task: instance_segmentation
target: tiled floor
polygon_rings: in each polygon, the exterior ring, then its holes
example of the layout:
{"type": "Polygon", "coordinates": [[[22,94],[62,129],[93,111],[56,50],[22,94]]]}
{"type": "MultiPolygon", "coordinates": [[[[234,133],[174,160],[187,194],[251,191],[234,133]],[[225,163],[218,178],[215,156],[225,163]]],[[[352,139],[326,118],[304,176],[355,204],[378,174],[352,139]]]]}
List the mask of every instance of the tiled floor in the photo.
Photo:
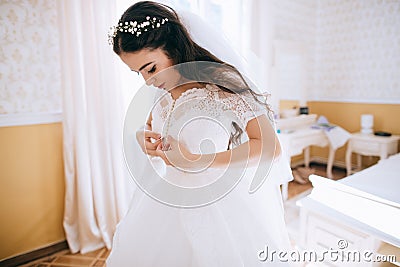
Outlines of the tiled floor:
{"type": "MultiPolygon", "coordinates": [[[[103,248],[96,251],[85,254],[72,254],[67,250],[55,254],[29,263],[21,266],[26,267],[75,267],[79,266],[96,267],[105,266],[105,261],[109,254],[109,250],[103,248]]],[[[296,226],[298,214],[298,209],[295,205],[295,200],[308,194],[312,187],[311,183],[304,184],[299,184],[295,182],[289,182],[289,200],[285,202],[286,219],[288,226],[289,233],[291,236],[293,242],[295,242],[296,236],[296,226]]],[[[313,164],[311,167],[314,171],[315,174],[322,176],[326,176],[326,172],[325,170],[326,166],[313,164]]],[[[345,177],[345,170],[342,169],[334,168],[333,171],[334,181],[345,177]]]]}
{"type": "Polygon", "coordinates": [[[44,258],[22,265],[24,267],[75,267],[79,266],[96,267],[100,267],[105,266],[105,261],[109,254],[109,250],[103,248],[89,253],[83,254],[78,253],[76,254],[71,254],[69,250],[65,250],[44,258]]]}

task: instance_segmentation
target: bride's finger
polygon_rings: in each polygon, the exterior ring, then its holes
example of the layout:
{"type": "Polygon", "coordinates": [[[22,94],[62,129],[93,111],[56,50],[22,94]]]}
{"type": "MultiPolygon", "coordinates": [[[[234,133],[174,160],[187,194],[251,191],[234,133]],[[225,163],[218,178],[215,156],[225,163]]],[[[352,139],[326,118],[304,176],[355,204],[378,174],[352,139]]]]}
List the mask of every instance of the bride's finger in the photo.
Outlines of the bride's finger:
{"type": "Polygon", "coordinates": [[[171,150],[171,145],[168,143],[164,145],[163,144],[162,149],[163,151],[167,151],[171,150]]]}
{"type": "Polygon", "coordinates": [[[155,142],[154,143],[146,141],[145,144],[146,149],[151,150],[155,150],[161,142],[161,138],[160,140],[158,140],[155,142]]]}
{"type": "Polygon", "coordinates": [[[159,156],[167,165],[171,165],[171,164],[162,148],[163,148],[162,145],[163,144],[160,144],[155,151],[156,151],[157,156],[159,156]]]}
{"type": "Polygon", "coordinates": [[[156,150],[162,150],[162,142],[158,142],[160,143],[156,146],[156,150]]]}
{"type": "Polygon", "coordinates": [[[157,147],[161,144],[161,140],[159,141],[158,141],[154,143],[149,142],[145,142],[144,145],[143,152],[146,154],[153,156],[159,156],[156,153],[156,151],[157,147]]]}
{"type": "Polygon", "coordinates": [[[156,140],[160,139],[161,137],[162,136],[158,133],[151,131],[146,130],[145,132],[144,130],[144,137],[147,138],[152,138],[156,140]]]}
{"type": "Polygon", "coordinates": [[[170,149],[173,149],[177,151],[180,155],[181,156],[185,158],[189,156],[189,151],[185,145],[181,142],[180,142],[176,139],[170,136],[167,137],[168,143],[170,145],[170,149]]]}

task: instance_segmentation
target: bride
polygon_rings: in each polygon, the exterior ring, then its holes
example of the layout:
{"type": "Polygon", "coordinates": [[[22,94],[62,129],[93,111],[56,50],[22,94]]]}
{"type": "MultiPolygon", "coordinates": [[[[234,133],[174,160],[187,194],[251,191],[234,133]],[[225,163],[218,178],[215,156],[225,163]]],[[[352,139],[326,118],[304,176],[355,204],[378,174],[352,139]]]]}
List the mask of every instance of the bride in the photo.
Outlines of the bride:
{"type": "MultiPolygon", "coordinates": [[[[156,97],[146,123],[136,134],[136,143],[124,151],[133,155],[126,157],[131,173],[140,189],[135,193],[128,213],[118,226],[114,238],[112,251],[107,261],[107,266],[183,266],[259,266],[267,265],[278,266],[287,264],[287,260],[278,258],[279,252],[289,252],[290,245],[284,222],[280,184],[286,181],[291,168],[280,160],[282,152],[272,124],[271,113],[263,95],[255,92],[251,83],[233,66],[224,62],[194,41],[180,18],[173,9],[158,3],[146,1],[139,2],[128,8],[110,34],[110,41],[114,51],[131,70],[143,76],[148,86],[145,90],[156,90],[156,97]]],[[[212,44],[218,40],[205,40],[212,44]]],[[[192,36],[196,35],[190,27],[192,36]]],[[[133,110],[140,105],[133,105],[133,110]]]]}

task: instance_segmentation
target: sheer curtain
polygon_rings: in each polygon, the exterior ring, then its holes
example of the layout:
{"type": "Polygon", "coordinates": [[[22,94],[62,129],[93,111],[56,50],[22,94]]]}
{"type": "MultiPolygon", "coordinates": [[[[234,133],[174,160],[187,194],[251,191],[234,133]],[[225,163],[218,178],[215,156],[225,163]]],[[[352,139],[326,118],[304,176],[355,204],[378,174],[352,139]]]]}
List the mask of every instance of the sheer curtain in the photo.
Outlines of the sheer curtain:
{"type": "Polygon", "coordinates": [[[135,187],[127,172],[124,161],[122,143],[122,133],[124,109],[124,103],[118,71],[119,63],[107,41],[107,34],[109,27],[115,23],[116,13],[115,1],[76,0],[57,1],[58,6],[61,41],[62,80],[63,88],[63,123],[64,153],[66,188],[64,222],[66,237],[71,251],[85,253],[105,246],[111,248],[112,238],[117,224],[127,210],[135,187]]]}

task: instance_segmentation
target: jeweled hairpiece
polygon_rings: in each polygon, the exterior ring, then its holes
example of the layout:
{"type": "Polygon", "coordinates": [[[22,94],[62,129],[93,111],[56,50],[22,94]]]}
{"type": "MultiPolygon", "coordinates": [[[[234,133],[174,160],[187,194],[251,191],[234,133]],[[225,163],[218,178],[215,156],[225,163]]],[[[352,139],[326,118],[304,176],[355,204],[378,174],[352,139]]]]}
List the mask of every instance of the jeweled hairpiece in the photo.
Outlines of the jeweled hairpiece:
{"type": "Polygon", "coordinates": [[[110,45],[113,45],[113,40],[119,31],[120,32],[130,33],[136,37],[140,36],[143,32],[146,32],[152,29],[158,28],[162,25],[168,22],[168,18],[162,18],[162,19],[154,17],[147,16],[145,21],[141,22],[133,21],[121,22],[116,26],[111,27],[108,36],[108,41],[110,45]]]}

